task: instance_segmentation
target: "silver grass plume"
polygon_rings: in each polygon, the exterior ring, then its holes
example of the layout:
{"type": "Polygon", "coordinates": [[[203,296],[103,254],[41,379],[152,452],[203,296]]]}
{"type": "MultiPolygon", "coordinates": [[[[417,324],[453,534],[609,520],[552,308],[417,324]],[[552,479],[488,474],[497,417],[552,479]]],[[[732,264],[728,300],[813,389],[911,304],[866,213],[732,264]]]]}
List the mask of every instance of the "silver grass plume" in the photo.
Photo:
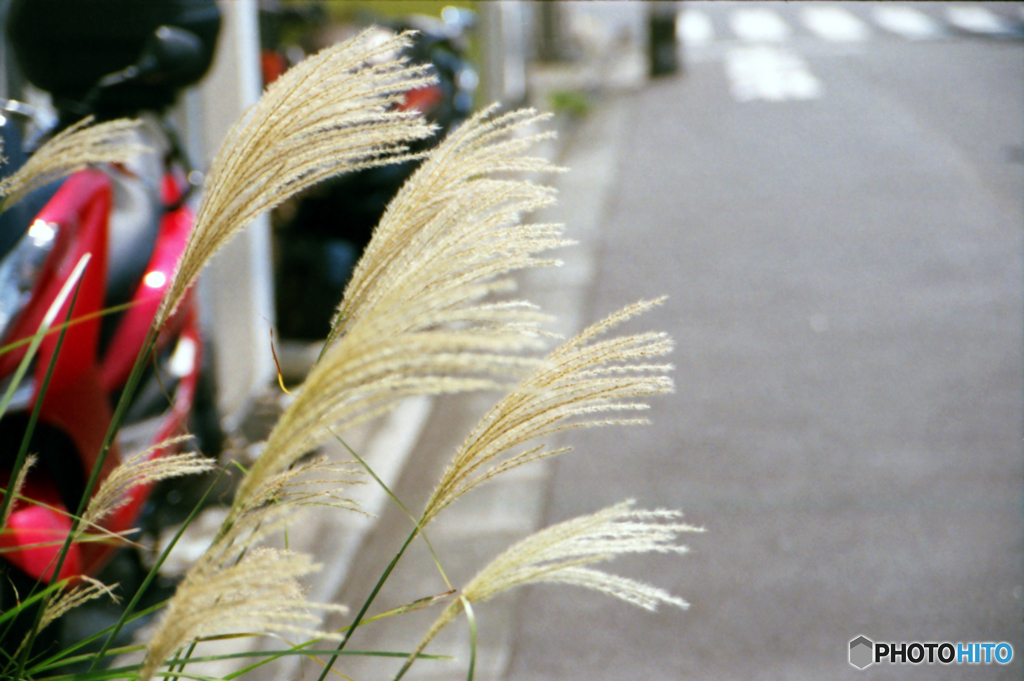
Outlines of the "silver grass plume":
{"type": "Polygon", "coordinates": [[[18,171],[0,183],[0,209],[11,205],[36,189],[81,170],[91,164],[109,162],[122,162],[146,150],[142,145],[131,143],[132,136],[139,125],[137,120],[120,119],[92,125],[92,117],[87,117],[54,136],[39,148],[18,171]]]}
{"type": "Polygon", "coordinates": [[[128,502],[127,493],[136,486],[152,484],[160,480],[205,472],[215,468],[215,463],[198,452],[190,452],[153,457],[158,451],[174,445],[190,438],[190,436],[181,436],[164,441],[124,461],[113,470],[90,500],[82,519],[82,529],[96,524],[110,513],[128,502]]]}
{"type": "Polygon", "coordinates": [[[255,633],[293,633],[305,636],[332,639],[340,636],[316,629],[321,619],[314,610],[344,611],[343,607],[308,603],[299,579],[320,569],[306,554],[268,548],[258,548],[250,551],[234,564],[214,570],[191,570],[179,586],[164,615],[160,625],[149,641],[146,656],[138,678],[147,681],[165,661],[184,645],[206,636],[244,631],[255,633]]]}
{"type": "Polygon", "coordinates": [[[287,408],[271,434],[265,449],[238,490],[235,504],[244,503],[261,478],[285,470],[304,453],[318,446],[328,435],[328,428],[344,429],[390,409],[403,397],[504,387],[506,377],[519,375],[536,361],[517,356],[523,349],[541,347],[535,325],[545,318],[524,302],[485,302],[488,295],[511,288],[511,282],[499,278],[512,271],[555,262],[536,257],[539,252],[564,245],[560,225],[521,225],[521,215],[551,202],[553,189],[524,181],[493,177],[505,171],[551,171],[548,162],[523,154],[547,133],[516,137],[522,129],[543,118],[527,110],[496,116],[491,108],[473,117],[442,142],[405,184],[388,207],[347,288],[334,328],[335,338],[308,377],[296,401],[287,408]]]}
{"type": "Polygon", "coordinates": [[[90,600],[106,595],[115,603],[119,603],[120,599],[112,591],[119,585],[115,584],[108,586],[90,577],[82,575],[78,578],[82,581],[76,587],[62,591],[59,596],[49,601],[41,617],[39,628],[41,630],[71,610],[90,600]]]}
{"type": "MultiPolygon", "coordinates": [[[[288,470],[266,478],[247,498],[244,505],[235,504],[230,518],[222,527],[205,552],[189,570],[186,580],[204,575],[211,575],[232,567],[252,548],[272,536],[304,509],[328,507],[359,511],[356,503],[342,496],[340,491],[344,486],[362,481],[362,477],[357,477],[351,465],[338,464],[323,458],[297,464],[288,470]]],[[[171,602],[185,597],[177,592],[171,602]]]]}
{"type": "Polygon", "coordinates": [[[357,508],[354,502],[341,496],[339,491],[345,485],[361,481],[351,466],[320,459],[298,464],[288,470],[263,479],[249,496],[245,505],[234,507],[231,517],[205,552],[186,574],[167,607],[163,620],[148,646],[143,679],[149,678],[161,664],[181,646],[207,635],[237,631],[268,633],[290,632],[329,638],[336,636],[315,630],[319,620],[316,611],[346,612],[343,606],[308,603],[298,580],[320,569],[308,556],[294,552],[254,547],[277,532],[301,510],[312,507],[357,508]]]}
{"type": "Polygon", "coordinates": [[[498,175],[513,173],[546,173],[560,170],[544,159],[525,154],[540,141],[554,136],[554,132],[530,133],[530,129],[550,117],[526,108],[497,116],[494,105],[478,113],[448,135],[413,174],[390,203],[352,275],[332,326],[330,341],[349,330],[361,319],[409,306],[402,302],[427,297],[441,309],[465,308],[465,321],[498,324],[506,317],[515,324],[515,309],[468,305],[492,287],[507,288],[507,282],[495,283],[495,278],[525,267],[554,264],[558,261],[536,259],[536,253],[573,243],[562,238],[562,225],[552,224],[519,225],[521,215],[554,202],[554,189],[523,180],[503,179],[498,175]]]}
{"type": "Polygon", "coordinates": [[[673,341],[666,334],[653,332],[597,340],[602,334],[661,303],[662,299],[632,304],[588,328],[550,353],[517,387],[485,416],[462,445],[426,504],[420,524],[425,525],[453,501],[481,483],[508,470],[539,459],[564,452],[570,448],[548,449],[544,443],[514,454],[515,449],[526,443],[567,429],[618,424],[644,424],[646,419],[612,417],[617,412],[644,410],[649,406],[636,398],[672,392],[674,383],[665,373],[672,369],[671,365],[649,363],[652,358],[670,353],[673,341]]]}
{"type": "Polygon", "coordinates": [[[12,495],[12,501],[8,506],[5,515],[0,520],[0,532],[6,527],[10,515],[14,508],[14,504],[23,487],[29,472],[33,466],[37,463],[38,457],[34,454],[29,454],[26,458],[24,463],[16,478],[13,482],[8,484],[7,493],[12,495]]]}
{"type": "MultiPolygon", "coordinates": [[[[81,582],[75,588],[62,590],[57,597],[48,600],[39,621],[38,630],[39,632],[71,610],[93,599],[106,595],[116,604],[121,601],[112,591],[119,585],[108,586],[90,577],[84,575],[80,577],[81,582]]],[[[28,633],[14,656],[15,658],[28,641],[28,633]]]]}
{"type": "MultiPolygon", "coordinates": [[[[264,479],[286,470],[304,454],[319,445],[329,434],[330,427],[342,430],[388,410],[400,399],[411,396],[497,388],[502,386],[500,378],[522,370],[530,362],[513,354],[531,341],[512,334],[443,329],[405,332],[392,326],[367,320],[347,334],[314,366],[297,398],[282,414],[270,435],[266,446],[241,483],[236,494],[236,507],[247,504],[264,479]]],[[[414,314],[410,309],[407,317],[397,321],[430,317],[440,324],[445,315],[414,314]]]]}
{"type": "MultiPolygon", "coordinates": [[[[633,509],[633,501],[629,500],[589,515],[569,520],[537,532],[509,548],[476,575],[462,590],[462,598],[473,604],[487,600],[498,593],[514,587],[535,583],[564,583],[590,588],[649,610],[654,610],[662,603],[685,609],[689,605],[685,601],[649,584],[609,574],[586,566],[606,561],[623,554],[656,553],[686,553],[688,549],[676,543],[678,535],[683,532],[701,532],[701,528],[677,522],[680,512],[663,510],[646,511],[633,509]]],[[[443,627],[453,620],[464,607],[461,599],[455,599],[433,624],[407,662],[406,668],[443,627]]]]}
{"type": "Polygon", "coordinates": [[[430,136],[432,129],[416,112],[399,111],[391,106],[401,101],[406,91],[433,82],[425,67],[409,65],[406,59],[380,59],[411,44],[408,33],[379,44],[372,41],[368,30],[355,38],[326,49],[302,61],[269,86],[258,102],[232,128],[211,166],[193,232],[155,322],[157,328],[168,317],[209,258],[237,232],[258,216],[305,188],[336,174],[417,158],[408,151],[408,142],[430,136]]]}
{"type": "Polygon", "coordinates": [[[339,508],[358,511],[358,504],[353,500],[342,496],[340,490],[350,485],[365,483],[365,472],[353,464],[333,462],[325,456],[295,464],[287,470],[266,479],[250,498],[245,517],[274,504],[296,508],[301,507],[322,507],[339,508]]]}
{"type": "Polygon", "coordinates": [[[233,563],[249,547],[259,543],[285,526],[304,510],[319,508],[332,508],[362,513],[355,501],[344,496],[342,490],[353,484],[362,484],[365,480],[361,470],[355,469],[351,464],[337,463],[324,458],[297,463],[287,470],[268,476],[260,476],[259,484],[251,488],[244,498],[236,494],[238,501],[233,506],[229,517],[223,525],[217,539],[201,558],[200,563],[210,564],[210,569],[197,564],[197,570],[214,569],[233,563]]]}

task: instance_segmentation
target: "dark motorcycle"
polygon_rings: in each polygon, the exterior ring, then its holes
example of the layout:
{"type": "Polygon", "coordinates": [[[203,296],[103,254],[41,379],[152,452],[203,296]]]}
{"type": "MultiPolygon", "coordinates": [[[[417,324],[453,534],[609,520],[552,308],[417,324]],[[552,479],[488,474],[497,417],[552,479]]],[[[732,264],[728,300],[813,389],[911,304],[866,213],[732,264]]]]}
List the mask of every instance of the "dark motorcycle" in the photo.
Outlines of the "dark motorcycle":
{"type": "MultiPolygon", "coordinates": [[[[364,170],[334,178],[307,191],[294,203],[287,218],[280,218],[275,229],[277,248],[275,271],[276,309],[278,330],[283,338],[317,341],[326,337],[331,319],[355,264],[369,240],[388,203],[417,167],[419,162],[406,162],[364,170]]],[[[383,32],[418,31],[405,55],[414,63],[430,65],[438,80],[435,84],[409,91],[400,107],[421,111],[438,129],[434,136],[416,143],[412,149],[422,151],[434,147],[447,133],[471,114],[478,73],[466,57],[473,14],[467,11],[447,7],[442,19],[417,16],[389,23],[376,19],[372,21],[383,32]]]]}

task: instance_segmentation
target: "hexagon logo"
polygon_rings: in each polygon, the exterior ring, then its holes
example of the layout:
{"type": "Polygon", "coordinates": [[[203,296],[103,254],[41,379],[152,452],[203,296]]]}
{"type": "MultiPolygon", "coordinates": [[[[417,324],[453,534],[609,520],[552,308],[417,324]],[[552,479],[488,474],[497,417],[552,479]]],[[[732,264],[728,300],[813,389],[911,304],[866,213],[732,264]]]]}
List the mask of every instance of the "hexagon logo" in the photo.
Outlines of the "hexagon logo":
{"type": "Polygon", "coordinates": [[[873,663],[873,649],[874,645],[872,641],[862,635],[850,641],[849,658],[849,663],[859,669],[864,669],[873,663]]]}

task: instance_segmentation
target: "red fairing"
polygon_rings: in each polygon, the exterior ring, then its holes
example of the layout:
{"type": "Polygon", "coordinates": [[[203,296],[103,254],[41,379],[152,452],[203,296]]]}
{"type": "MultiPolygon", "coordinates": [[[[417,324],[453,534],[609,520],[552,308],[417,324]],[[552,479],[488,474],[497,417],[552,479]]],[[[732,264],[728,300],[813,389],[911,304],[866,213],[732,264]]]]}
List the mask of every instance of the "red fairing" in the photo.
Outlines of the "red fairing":
{"type": "MultiPolygon", "coordinates": [[[[31,336],[74,266],[85,253],[92,253],[75,301],[72,320],[82,320],[68,327],[40,412],[40,421],[57,427],[71,438],[85,471],[91,471],[111,421],[110,395],[124,385],[186,243],[192,223],[192,212],[183,207],[164,216],[147,272],[110,343],[102,365],[97,355],[101,310],[104,304],[107,261],[107,221],[111,206],[111,183],[103,172],[87,170],[71,176],[36,218],[58,225],[57,241],[33,290],[30,303],[15,325],[8,341],[31,336]]],[[[42,503],[16,502],[0,541],[3,557],[34,578],[52,581],[57,558],[71,526],[66,508],[46,470],[40,466],[29,475],[21,495],[42,503]]],[[[161,418],[152,445],[185,431],[201,368],[203,344],[191,291],[163,331],[158,346],[176,342],[171,368],[179,382],[169,411],[161,418]]],[[[118,547],[114,542],[73,543],[58,576],[62,579],[97,572],[118,547]]],[[[129,491],[123,505],[103,520],[101,531],[119,533],[131,530],[151,490],[151,485],[139,485],[129,491]]],[[[34,370],[37,392],[56,348],[58,334],[51,334],[42,342],[34,370]]],[[[24,354],[24,350],[0,356],[0,375],[9,375],[24,354]]],[[[168,174],[164,184],[164,200],[171,204],[179,198],[181,184],[168,174]]],[[[106,460],[99,479],[101,483],[122,460],[116,443],[106,460]]],[[[72,302],[68,301],[57,319],[62,323],[72,302]]],[[[150,458],[165,455],[168,447],[150,453],[150,458]]],[[[2,471],[0,479],[9,476],[9,471],[2,471]]]]}
{"type": "MultiPolygon", "coordinates": [[[[69,177],[36,219],[58,224],[57,242],[31,293],[31,304],[21,314],[8,335],[7,343],[33,336],[51,303],[82,255],[91,252],[92,257],[83,277],[75,317],[84,316],[86,306],[95,312],[102,304],[106,272],[106,247],[107,219],[111,204],[110,180],[100,171],[86,170],[69,177]]],[[[73,340],[87,344],[82,346],[75,344],[74,353],[64,364],[95,358],[100,319],[94,319],[69,328],[66,344],[73,340]]],[[[0,355],[0,377],[11,374],[25,355],[26,347],[0,355]]],[[[58,317],[62,323],[67,310],[66,305],[58,317]]],[[[54,341],[49,341],[51,353],[54,341]]]]}
{"type": "MultiPolygon", "coordinates": [[[[126,311],[102,361],[101,376],[105,390],[111,391],[124,384],[130,373],[139,350],[142,346],[163,296],[169,285],[177,264],[184,251],[193,221],[193,213],[188,207],[184,206],[174,211],[166,214],[161,221],[157,242],[145,276],[133,298],[132,307],[126,311]]],[[[178,201],[182,194],[179,182],[172,175],[166,175],[163,182],[162,200],[169,205],[178,201]]],[[[162,345],[166,343],[169,336],[178,332],[183,322],[181,315],[175,315],[165,326],[162,345]]]]}
{"type": "MultiPolygon", "coordinates": [[[[3,557],[37,579],[52,580],[59,553],[71,527],[70,517],[61,511],[67,510],[50,481],[30,478],[22,489],[22,495],[36,500],[46,505],[30,505],[17,501],[0,538],[0,546],[5,549],[3,557]]],[[[66,557],[60,573],[61,579],[83,573],[80,545],[73,544],[66,557]]],[[[8,480],[4,480],[5,488],[8,480]]]]}
{"type": "MultiPolygon", "coordinates": [[[[40,416],[41,420],[58,426],[70,435],[81,454],[84,470],[90,471],[106,434],[112,415],[100,377],[98,362],[98,341],[101,320],[99,314],[104,305],[107,261],[107,220],[110,210],[110,185],[107,176],[97,171],[84,171],[68,179],[54,198],[39,214],[39,219],[62,226],[77,221],[75,238],[57,265],[57,277],[52,283],[54,293],[41,296],[44,301],[52,300],[74,266],[87,253],[92,255],[77,294],[72,320],[88,318],[68,327],[47,389],[40,416]]],[[[36,366],[36,386],[38,391],[57,346],[60,334],[49,334],[41,345],[36,366]]],[[[109,458],[102,473],[103,479],[117,463],[117,455],[109,458]]],[[[64,319],[71,304],[71,298],[57,316],[64,319]]]]}
{"type": "MultiPolygon", "coordinates": [[[[85,470],[91,470],[111,420],[111,412],[98,370],[97,349],[100,321],[99,316],[87,317],[102,309],[106,276],[107,219],[110,211],[111,191],[109,179],[99,171],[85,170],[70,177],[36,218],[58,226],[58,241],[32,293],[33,305],[21,316],[10,337],[12,341],[34,334],[44,314],[78,261],[88,252],[92,257],[82,277],[76,298],[69,298],[57,317],[62,323],[74,299],[73,320],[86,320],[70,325],[67,329],[40,412],[40,421],[63,429],[75,444],[85,470]]],[[[51,577],[55,558],[70,526],[67,518],[58,511],[43,507],[18,504],[8,522],[13,532],[0,533],[0,548],[24,546],[26,541],[49,536],[47,545],[27,550],[4,553],[5,557],[33,577],[51,577]],[[58,531],[63,533],[56,542],[51,535],[58,531]]],[[[58,501],[47,504],[65,510],[45,471],[36,471],[29,478],[24,496],[58,501]]],[[[41,343],[35,366],[35,402],[60,336],[53,332],[41,343]]],[[[79,547],[73,545],[58,576],[63,578],[80,573],[82,565],[79,547]]],[[[115,450],[104,465],[103,478],[119,461],[115,450]]],[[[20,361],[22,351],[6,361],[20,361]]]]}

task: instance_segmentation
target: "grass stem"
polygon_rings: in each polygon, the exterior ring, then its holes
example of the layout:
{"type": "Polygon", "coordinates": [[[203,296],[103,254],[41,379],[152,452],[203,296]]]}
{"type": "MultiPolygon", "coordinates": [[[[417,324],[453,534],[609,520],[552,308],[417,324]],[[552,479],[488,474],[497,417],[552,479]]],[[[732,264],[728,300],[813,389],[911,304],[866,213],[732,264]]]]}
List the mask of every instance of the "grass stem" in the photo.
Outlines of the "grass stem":
{"type": "MultiPolygon", "coordinates": [[[[336,653],[340,654],[354,631],[358,627],[370,606],[408,547],[419,533],[418,526],[410,534],[384,571],[354,619],[336,648],[336,653]]],[[[327,663],[323,671],[317,681],[324,681],[338,655],[334,655],[327,663]]]]}

